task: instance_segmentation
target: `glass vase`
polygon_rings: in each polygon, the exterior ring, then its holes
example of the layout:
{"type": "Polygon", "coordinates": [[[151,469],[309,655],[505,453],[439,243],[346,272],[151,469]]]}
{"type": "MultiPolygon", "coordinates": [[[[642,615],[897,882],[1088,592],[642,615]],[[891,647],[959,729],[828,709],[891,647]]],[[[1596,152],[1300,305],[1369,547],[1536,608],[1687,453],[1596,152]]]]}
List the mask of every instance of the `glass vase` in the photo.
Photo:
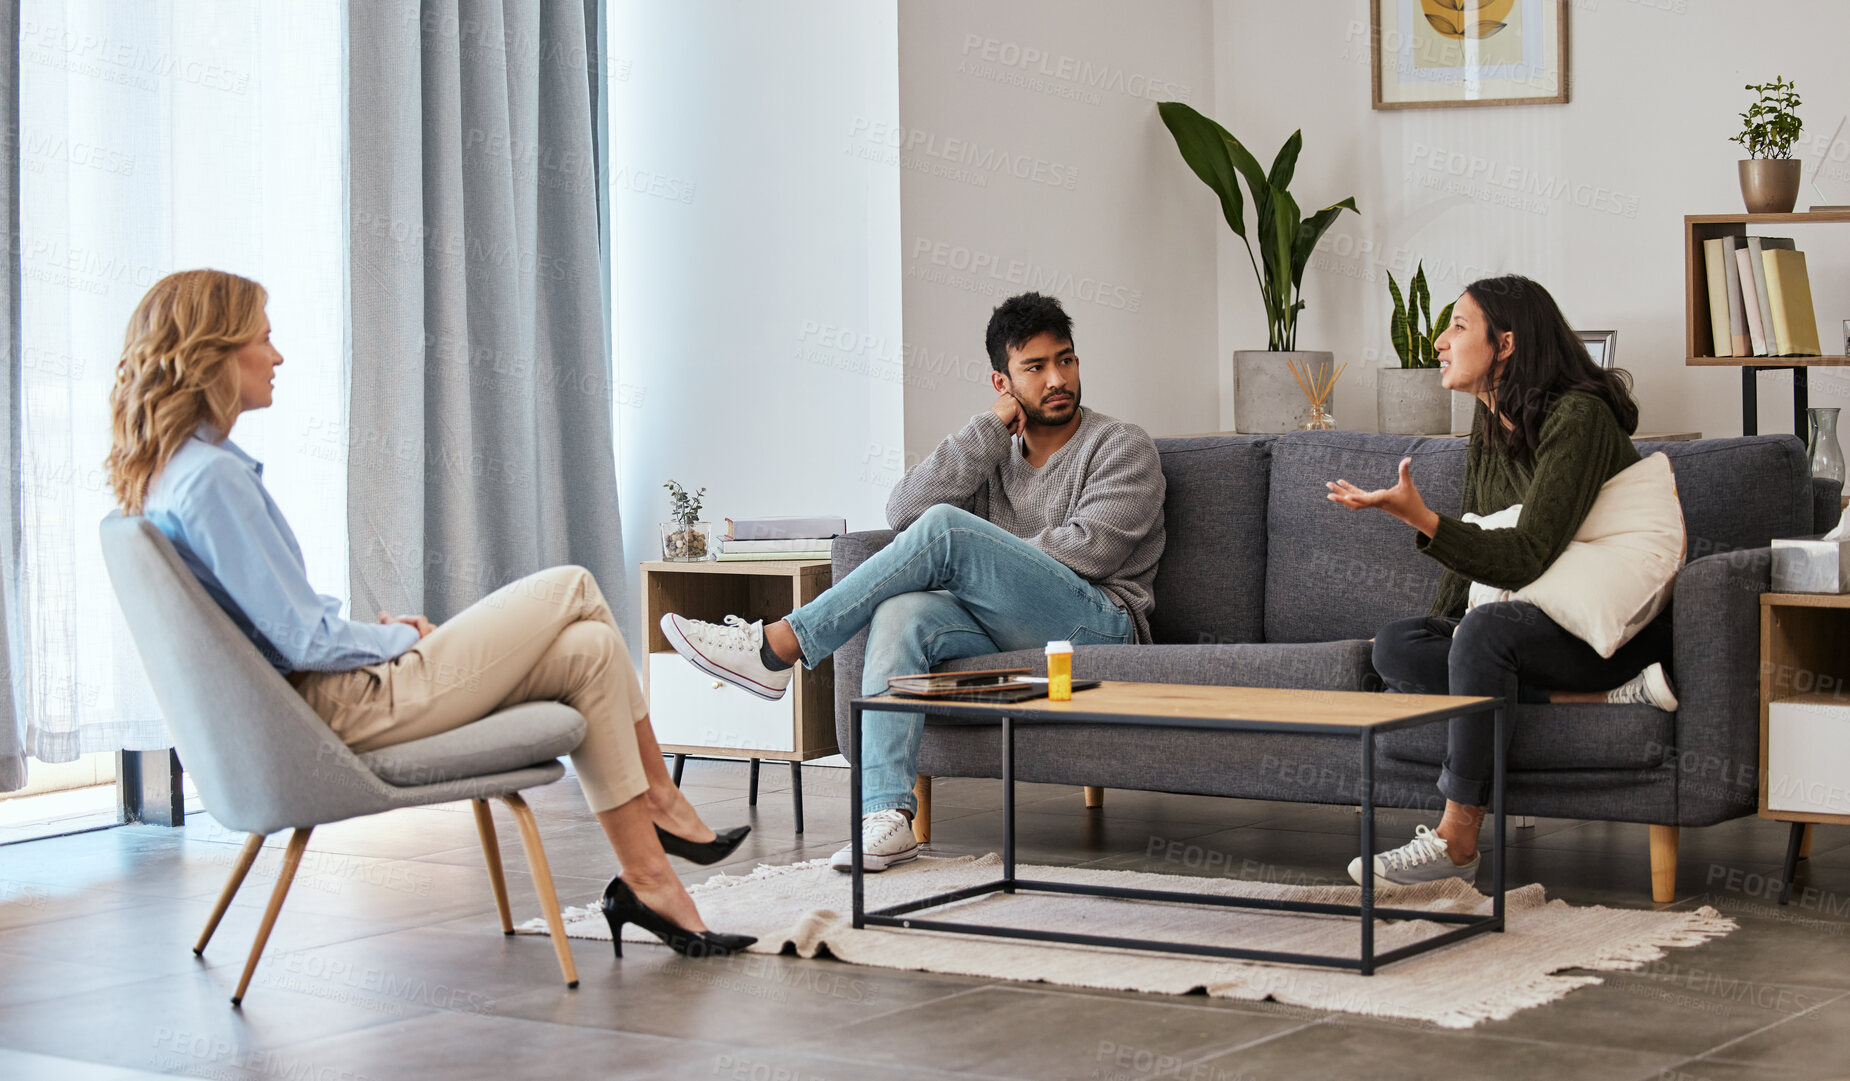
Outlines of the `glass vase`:
{"type": "Polygon", "coordinates": [[[1299,430],[1331,430],[1336,428],[1335,418],[1328,411],[1324,403],[1312,402],[1309,417],[1299,425],[1299,430]]]}
{"type": "Polygon", "coordinates": [[[677,562],[703,561],[717,556],[717,546],[712,542],[710,522],[679,523],[681,522],[661,523],[662,557],[664,561],[677,562]]]}
{"type": "Polygon", "coordinates": [[[1837,434],[1837,428],[1840,409],[1833,407],[1816,407],[1808,410],[1810,421],[1810,433],[1807,450],[1811,474],[1815,477],[1843,482],[1846,474],[1844,455],[1837,434]]]}

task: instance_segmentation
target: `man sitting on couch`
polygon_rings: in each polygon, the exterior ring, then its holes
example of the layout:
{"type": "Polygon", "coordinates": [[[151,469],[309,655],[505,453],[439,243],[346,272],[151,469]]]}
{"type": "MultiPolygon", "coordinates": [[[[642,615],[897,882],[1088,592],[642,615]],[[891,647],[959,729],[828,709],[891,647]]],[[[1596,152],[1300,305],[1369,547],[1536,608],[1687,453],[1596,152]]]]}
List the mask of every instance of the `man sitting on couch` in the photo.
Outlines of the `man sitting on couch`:
{"type": "MultiPolygon", "coordinates": [[[[767,699],[783,696],[797,660],[813,667],[870,625],[862,692],[882,693],[890,676],[923,673],[950,659],[1038,647],[1062,638],[1078,645],[1148,642],[1156,568],[1165,543],[1163,508],[1165,484],[1154,442],[1141,428],[1084,408],[1070,319],[1055,298],[1026,292],[994,310],[985,335],[997,400],[904,476],[889,497],[887,515],[898,537],[822,595],[768,627],[730,615],[720,625],[665,614],[661,628],[678,651],[698,668],[767,699]]],[[[924,720],[919,714],[868,712],[862,749],[864,870],[875,872],[918,855],[910,820],[917,806],[913,790],[924,720]]],[[[838,870],[851,870],[851,849],[845,846],[831,861],[838,870]]]]}

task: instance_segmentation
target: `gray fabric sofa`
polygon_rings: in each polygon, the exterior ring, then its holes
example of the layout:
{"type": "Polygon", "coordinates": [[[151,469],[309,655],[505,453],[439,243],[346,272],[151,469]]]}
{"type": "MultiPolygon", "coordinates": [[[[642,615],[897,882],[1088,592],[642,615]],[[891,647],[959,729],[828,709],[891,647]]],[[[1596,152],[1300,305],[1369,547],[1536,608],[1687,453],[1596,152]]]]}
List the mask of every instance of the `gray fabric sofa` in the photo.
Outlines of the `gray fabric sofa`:
{"type": "MultiPolygon", "coordinates": [[[[1465,455],[1463,441],[1347,432],[1304,432],[1278,436],[1221,436],[1157,440],[1167,484],[1167,547],[1158,570],[1152,644],[1079,647],[1073,667],[1079,678],[1344,690],[1379,690],[1368,641],[1385,622],[1428,611],[1442,568],[1415,550],[1410,529],[1382,513],[1348,511],[1325,500],[1323,482],[1341,476],[1366,487],[1391,484],[1400,457],[1412,455],[1415,480],[1435,509],[1458,512],[1465,455]]],[[[1648,706],[1524,705],[1517,717],[1508,771],[1510,813],[1646,823],[1652,826],[1653,893],[1666,900],[1674,887],[1676,830],[1752,814],[1757,807],[1759,594],[1770,588],[1770,539],[1824,531],[1838,520],[1839,485],[1810,478],[1803,443],[1790,435],[1638,445],[1643,454],[1662,449],[1674,462],[1689,533],[1689,559],[1674,592],[1675,672],[1682,708],[1672,715],[1648,706]]],[[[1016,735],[1020,780],[1245,798],[1343,804],[1357,803],[1359,779],[1351,743],[1284,734],[1158,729],[1115,730],[1079,724],[1028,727],[1016,735]]],[[[1437,810],[1443,803],[1434,786],[1444,745],[1444,724],[1388,734],[1377,747],[1377,804],[1437,810]]],[[[998,729],[930,722],[919,757],[921,776],[999,777],[998,729]]],[[[848,748],[849,700],[860,692],[866,632],[834,655],[839,746],[848,748]]],[[[892,539],[890,530],[838,537],[831,553],[837,582],[892,539]]],[[[943,668],[1045,667],[1038,649],[963,659],[943,668]]]]}

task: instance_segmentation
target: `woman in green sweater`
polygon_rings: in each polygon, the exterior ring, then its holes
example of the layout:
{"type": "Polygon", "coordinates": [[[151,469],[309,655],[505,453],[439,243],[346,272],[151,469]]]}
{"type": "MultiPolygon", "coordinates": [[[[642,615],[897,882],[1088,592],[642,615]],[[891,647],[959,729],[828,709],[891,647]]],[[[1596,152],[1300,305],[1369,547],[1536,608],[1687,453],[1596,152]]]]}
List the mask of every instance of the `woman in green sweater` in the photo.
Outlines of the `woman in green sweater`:
{"type": "MultiPolygon", "coordinates": [[[[1397,485],[1367,492],[1344,480],[1332,481],[1328,498],[1346,507],[1381,509],[1417,529],[1416,546],[1446,567],[1431,615],[1392,622],[1376,637],[1372,662],[1389,689],[1401,692],[1504,696],[1517,702],[1629,702],[1675,710],[1677,704],[1662,665],[1671,658],[1668,610],[1607,660],[1529,602],[1487,603],[1466,611],[1472,581],[1514,591],[1535,581],[1564,551],[1608,479],[1641,459],[1630,440],[1639,416],[1625,373],[1596,366],[1548,292],[1527,277],[1511,276],[1474,281],[1456,301],[1451,324],[1436,341],[1443,386],[1480,399],[1467,453],[1462,512],[1484,516],[1521,503],[1520,521],[1511,529],[1488,529],[1430,510],[1413,483],[1410,458],[1401,460],[1397,485]]],[[[1421,825],[1411,843],[1375,856],[1376,878],[1402,884],[1452,877],[1473,878],[1479,863],[1478,834],[1489,801],[1494,751],[1493,722],[1482,716],[1452,719],[1439,787],[1447,803],[1436,831],[1421,825]]],[[[1363,865],[1358,857],[1349,870],[1359,883],[1363,865]]]]}

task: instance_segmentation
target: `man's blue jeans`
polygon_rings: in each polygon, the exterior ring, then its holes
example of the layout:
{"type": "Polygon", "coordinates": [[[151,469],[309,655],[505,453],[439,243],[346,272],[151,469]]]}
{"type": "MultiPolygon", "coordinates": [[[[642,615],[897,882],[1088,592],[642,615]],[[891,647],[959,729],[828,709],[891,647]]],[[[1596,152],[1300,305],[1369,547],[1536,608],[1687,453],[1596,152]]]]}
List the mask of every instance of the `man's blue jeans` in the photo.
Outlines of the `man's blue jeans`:
{"type": "MultiPolygon", "coordinates": [[[[862,677],[863,694],[883,693],[890,676],[923,673],[950,659],[1045,646],[1048,641],[1066,639],[1077,645],[1129,643],[1135,634],[1131,618],[1109,595],[1039,549],[984,519],[947,504],[932,507],[893,541],[812,602],[787,616],[810,668],[871,625],[862,677]]],[[[924,717],[917,713],[868,712],[863,715],[863,814],[890,808],[917,809],[913,790],[924,717]]]]}

